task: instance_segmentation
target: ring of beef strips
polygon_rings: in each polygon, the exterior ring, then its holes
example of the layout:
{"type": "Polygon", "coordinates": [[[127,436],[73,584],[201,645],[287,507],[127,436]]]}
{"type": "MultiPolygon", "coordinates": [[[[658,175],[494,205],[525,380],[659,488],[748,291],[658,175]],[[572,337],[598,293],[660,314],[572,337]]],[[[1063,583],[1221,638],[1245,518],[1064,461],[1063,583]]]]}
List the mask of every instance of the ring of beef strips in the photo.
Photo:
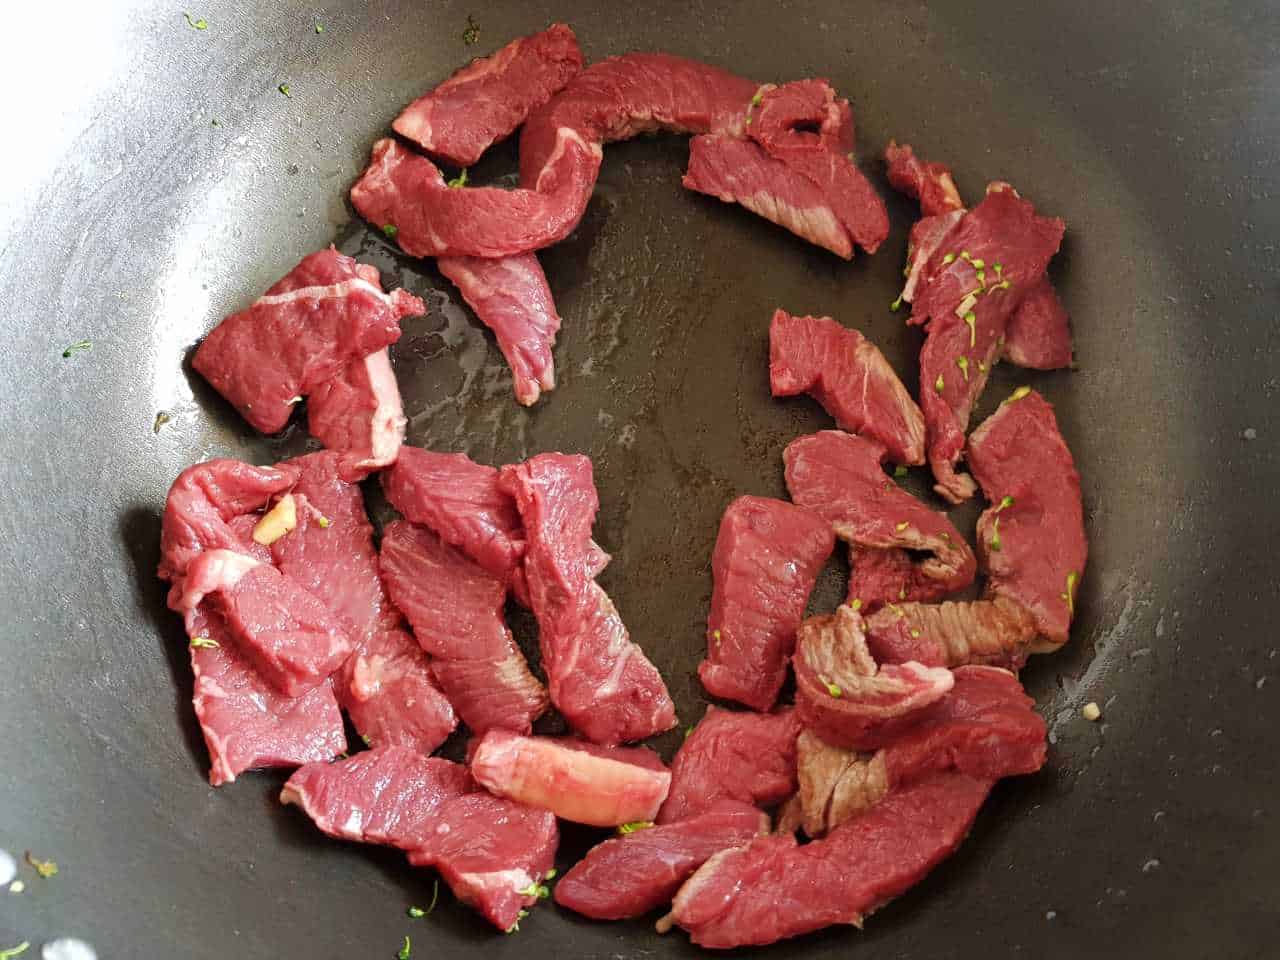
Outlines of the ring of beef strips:
{"type": "Polygon", "coordinates": [[[323,833],[339,839],[392,846],[405,850],[414,866],[435,867],[458,899],[475,907],[499,930],[511,931],[521,915],[540,900],[538,886],[552,870],[559,836],[554,814],[486,793],[475,782],[466,768],[442,758],[429,758],[409,747],[383,746],[334,763],[311,763],[294,772],[279,795],[282,803],[299,806],[323,833]]]}
{"type": "Polygon", "coordinates": [[[924,265],[912,307],[912,323],[927,323],[927,337],[920,354],[921,400],[928,436],[928,459],[936,481],[934,490],[951,503],[969,499],[977,488],[972,478],[955,470],[964,452],[966,431],[971,411],[1003,346],[1008,321],[1029,292],[1041,282],[1047,264],[1059,247],[1065,227],[1060,219],[1042,217],[1007,184],[994,183],[981,203],[965,213],[924,265]]]}
{"type": "Polygon", "coordinates": [[[639,740],[671,728],[676,722],[675,708],[661,675],[630,636],[609,596],[594,580],[608,558],[590,536],[599,503],[589,457],[545,452],[501,470],[499,488],[513,498],[524,526],[526,545],[523,565],[531,608],[539,624],[539,642],[551,699],[573,729],[595,743],[610,744],[639,740]]]}
{"type": "MultiPolygon", "coordinates": [[[[908,246],[906,279],[900,299],[894,306],[912,302],[924,267],[964,214],[965,208],[951,173],[945,165],[935,162],[925,163],[916,157],[910,145],[891,142],[885,151],[888,179],[897,190],[919,200],[923,217],[912,226],[908,246]]],[[[1007,323],[1002,358],[1020,366],[1043,370],[1059,369],[1071,365],[1073,349],[1069,317],[1050,280],[1045,275],[1026,295],[1007,323]]]]}
{"type": "Polygon", "coordinates": [[[783,452],[787,488],[793,501],[825,519],[838,537],[849,545],[851,565],[849,602],[870,613],[884,604],[915,600],[933,600],[967,587],[975,578],[977,563],[973,551],[945,514],[930,509],[895,483],[882,467],[887,450],[875,441],[839,431],[822,431],[792,441],[783,452]],[[917,561],[909,551],[925,556],[917,561]]]}
{"type": "Polygon", "coordinates": [[[786,678],[788,660],[795,645],[796,632],[817,577],[833,548],[834,536],[830,524],[819,515],[784,501],[747,495],[735,499],[723,514],[712,558],[714,585],[707,629],[707,654],[697,670],[707,692],[765,712],[772,707],[786,678]]]}
{"type": "Polygon", "coordinates": [[[383,293],[378,270],[330,249],[308,255],[247,309],[224,319],[202,342],[192,361],[194,368],[256,428],[266,434],[282,431],[298,402],[309,397],[309,429],[325,446],[342,452],[342,478],[352,480],[394,461],[403,438],[406,421],[386,348],[400,337],[399,320],[426,312],[421,300],[403,290],[383,293]]]}
{"type": "Polygon", "coordinates": [[[234,781],[238,774],[249,769],[298,765],[314,761],[327,761],[347,749],[340,710],[331,684],[319,683],[297,697],[288,697],[261,676],[240,648],[235,634],[211,602],[191,604],[187,593],[188,570],[209,552],[232,553],[265,565],[272,561],[268,549],[254,541],[251,533],[262,520],[259,512],[274,498],[286,494],[298,480],[299,470],[286,464],[276,468],[256,467],[235,460],[221,459],[191,466],[178,476],[168,493],[162,521],[160,577],[170,583],[169,608],[185,614],[195,686],[192,702],[211,758],[210,781],[214,786],[234,781]]]}

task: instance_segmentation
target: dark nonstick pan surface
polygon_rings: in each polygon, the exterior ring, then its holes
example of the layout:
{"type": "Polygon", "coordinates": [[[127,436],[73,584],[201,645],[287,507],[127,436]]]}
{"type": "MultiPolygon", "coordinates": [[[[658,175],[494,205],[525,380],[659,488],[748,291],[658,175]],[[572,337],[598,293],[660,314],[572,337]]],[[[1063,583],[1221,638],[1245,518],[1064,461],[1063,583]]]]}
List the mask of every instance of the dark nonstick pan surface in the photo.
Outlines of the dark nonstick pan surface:
{"type": "MultiPolygon", "coordinates": [[[[306,449],[304,430],[259,438],[188,367],[189,348],[223,315],[245,305],[305,253],[334,241],[429,302],[393,351],[414,442],[499,463],[551,448],[593,456],[603,505],[595,535],[615,557],[603,580],[633,632],[665,674],[686,724],[704,709],[695,674],[711,583],[709,557],[721,509],[737,493],[783,494],[780,451],[791,438],[829,423],[812,402],[769,400],[766,327],[773,308],[833,315],[873,337],[914,390],[919,336],[889,311],[914,206],[887,191],[877,156],[891,135],[952,164],[967,196],[1005,178],[1070,228],[1053,270],[1075,322],[1079,370],[1048,375],[998,368],[980,415],[1024,381],[1053,400],[1083,477],[1092,551],[1071,646],[1024,672],[1053,732],[1050,762],[1041,775],[1000,785],[959,854],[858,931],[834,930],[770,949],[770,956],[1135,956],[1244,958],[1270,955],[1280,935],[1278,510],[1280,373],[1276,244],[1280,229],[1280,15],[1266,3],[940,3],[378,2],[344,5],[211,0],[190,11],[209,28],[192,30],[174,4],[136,0],[75,13],[47,3],[6,28],[6,140],[0,221],[4,454],[0,459],[0,848],[57,859],[61,873],[0,897],[0,947],[69,934],[92,940],[103,958],[391,958],[409,933],[416,957],[641,957],[694,954],[683,935],[656,936],[650,922],[595,925],[543,905],[511,937],[497,936],[445,894],[431,918],[409,921],[404,908],[430,900],[433,873],[409,869],[400,854],[329,842],[276,798],[282,774],[255,774],[214,792],[189,702],[191,683],[182,630],[154,577],[163,494],[182,466],[219,454],[267,463],[306,449]],[[704,59],[763,81],[825,74],[855,103],[860,157],[886,195],[895,230],[880,255],[845,264],[742,211],[681,190],[685,143],[658,137],[609,148],[597,193],[578,232],[543,257],[565,324],[556,352],[560,388],[531,411],[516,407],[496,345],[432,266],[402,257],[352,216],[344,194],[399,107],[470,58],[560,18],[575,26],[588,58],[655,48],[704,59]],[[1100,724],[1079,718],[1089,700],[1104,706],[1100,724]],[[62,348],[84,337],[94,347],[64,360],[62,348]],[[468,15],[479,25],[479,43],[463,45],[468,15]]],[[[834,606],[844,571],[833,563],[813,604],[834,606]]],[[[509,144],[484,161],[482,177],[515,169],[509,144]]],[[[564,862],[591,838],[567,831],[564,862]]]]}

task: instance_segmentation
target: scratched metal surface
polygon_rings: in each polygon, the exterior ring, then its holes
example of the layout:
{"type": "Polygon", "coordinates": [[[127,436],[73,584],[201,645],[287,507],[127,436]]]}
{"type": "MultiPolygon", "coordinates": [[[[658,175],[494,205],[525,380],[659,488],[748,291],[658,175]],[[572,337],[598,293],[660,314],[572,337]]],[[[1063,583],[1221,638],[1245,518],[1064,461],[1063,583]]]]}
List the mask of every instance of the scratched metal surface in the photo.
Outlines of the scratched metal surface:
{"type": "MultiPolygon", "coordinates": [[[[664,137],[609,148],[598,192],[579,231],[543,258],[566,324],[555,352],[561,387],[533,411],[516,407],[497,348],[432,267],[400,257],[352,216],[344,192],[399,107],[473,55],[560,18],[573,23],[590,58],[633,49],[671,49],[768,81],[824,74],[855,102],[861,158],[883,189],[876,155],[891,135],[953,164],[966,194],[1005,178],[1071,227],[1053,271],[1075,320],[1080,370],[1043,376],[998,369],[986,405],[1027,381],[1053,399],[1084,477],[1092,551],[1071,648],[1025,671],[1054,733],[1050,764],[1040,776],[999,786],[959,855],[857,932],[837,929],[772,949],[772,956],[833,956],[858,947],[881,957],[1133,955],[1255,957],[1275,949],[1279,695],[1275,487],[1280,484],[1275,248],[1280,218],[1280,19],[1268,3],[1005,4],[981,17],[961,3],[546,3],[314,3],[213,0],[192,11],[209,29],[191,30],[172,3],[122,1],[8,11],[1,44],[9,138],[0,185],[4,454],[0,459],[0,847],[57,859],[61,874],[0,898],[0,946],[70,934],[90,939],[104,957],[392,957],[408,933],[416,956],[639,957],[693,954],[683,935],[656,936],[649,922],[595,925],[543,906],[511,937],[496,936],[448,897],[428,920],[409,921],[404,908],[430,898],[431,874],[410,870],[398,854],[328,842],[275,800],[280,774],[253,775],[213,792],[193,717],[182,632],[153,576],[163,492],[183,465],[218,454],[269,462],[305,449],[304,432],[258,438],[188,369],[190,347],[223,315],[243,306],[306,252],[333,241],[428,300],[429,315],[408,322],[393,357],[411,420],[410,441],[498,462],[553,448],[593,456],[603,504],[596,535],[615,558],[603,578],[633,632],[664,672],[687,723],[703,709],[694,673],[711,585],[708,559],[720,510],[736,493],[782,494],[779,453],[789,438],[827,423],[811,402],[772,403],[764,371],[770,310],[829,313],[871,335],[914,389],[918,335],[888,313],[913,208],[889,197],[894,233],[879,256],[846,265],[741,211],[680,190],[684,143],[664,137]],[[1104,704],[1101,724],[1078,718],[1087,700],[1104,704]],[[478,46],[461,43],[468,13],[480,26],[478,46]],[[85,336],[93,349],[63,360],[62,347],[85,336]]],[[[833,562],[814,607],[835,603],[843,571],[833,562]]],[[[494,178],[511,171],[514,151],[503,147],[483,167],[494,178]]],[[[590,838],[570,832],[564,860],[590,838]]]]}

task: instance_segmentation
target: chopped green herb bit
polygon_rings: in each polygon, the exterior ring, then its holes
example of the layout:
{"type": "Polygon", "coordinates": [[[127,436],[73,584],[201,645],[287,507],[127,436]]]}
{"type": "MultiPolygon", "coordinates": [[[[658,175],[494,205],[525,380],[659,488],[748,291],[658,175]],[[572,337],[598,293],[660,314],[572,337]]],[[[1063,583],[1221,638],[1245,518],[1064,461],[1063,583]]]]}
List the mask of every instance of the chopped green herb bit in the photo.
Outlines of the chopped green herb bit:
{"type": "Polygon", "coordinates": [[[907,521],[902,521],[897,524],[895,528],[897,532],[902,532],[906,530],[911,524],[907,521]]]}
{"type": "Polygon", "coordinates": [[[360,734],[360,738],[367,747],[371,747],[372,743],[370,739],[367,735],[360,734]]]}
{"type": "Polygon", "coordinates": [[[547,881],[553,880],[557,876],[558,872],[557,868],[552,868],[545,875],[543,880],[547,881]]]}
{"type": "Polygon", "coordinates": [[[286,82],[279,85],[277,89],[283,95],[288,98],[292,98],[290,85],[286,82]]]}
{"type": "Polygon", "coordinates": [[[750,127],[753,119],[751,115],[748,115],[745,120],[745,125],[750,127]]]}
{"type": "Polygon", "coordinates": [[[410,906],[407,911],[408,916],[411,918],[418,919],[423,917],[426,915],[426,911],[419,907],[415,906],[410,906]]]}
{"type": "Polygon", "coordinates": [[[521,909],[517,914],[517,918],[510,928],[507,929],[506,933],[511,934],[519,931],[519,921],[528,916],[528,910],[521,909]]]}
{"type": "Polygon", "coordinates": [[[326,517],[320,515],[317,519],[317,525],[322,529],[327,529],[331,525],[331,521],[326,517]]]}
{"type": "Polygon", "coordinates": [[[381,229],[386,237],[393,239],[398,235],[398,227],[393,224],[383,224],[381,229]]]}
{"type": "Polygon", "coordinates": [[[534,897],[540,899],[547,899],[550,895],[550,889],[544,884],[532,882],[526,888],[516,890],[517,894],[521,896],[534,897]]]}
{"type": "Polygon", "coordinates": [[[21,880],[14,880],[9,884],[8,889],[11,894],[20,894],[25,891],[25,883],[21,880]]]}
{"type": "Polygon", "coordinates": [[[407,934],[404,938],[404,942],[397,954],[398,960],[410,960],[411,954],[411,942],[410,938],[407,934]]]}
{"type": "Polygon", "coordinates": [[[971,262],[971,254],[966,250],[962,250],[959,257],[967,262],[971,262]]]}
{"type": "Polygon", "coordinates": [[[945,255],[943,259],[943,264],[948,265],[954,262],[957,258],[955,253],[952,252],[945,255]]]}
{"type": "Polygon", "coordinates": [[[890,307],[891,311],[895,312],[899,310],[903,302],[903,297],[900,293],[896,300],[891,303],[890,307]]]}
{"type": "Polygon", "coordinates": [[[467,169],[464,168],[457,177],[454,178],[447,181],[447,186],[454,189],[462,188],[466,185],[468,178],[467,169]]]}
{"type": "Polygon", "coordinates": [[[47,879],[57,875],[59,871],[58,865],[52,859],[48,861],[37,859],[29,850],[25,852],[25,858],[28,863],[36,872],[41,877],[47,879]]]}
{"type": "Polygon", "coordinates": [[[976,270],[982,270],[985,266],[985,261],[981,259],[972,259],[969,261],[971,265],[976,270]]]}
{"type": "Polygon", "coordinates": [[[1000,517],[996,516],[992,525],[992,532],[990,540],[990,549],[999,553],[1002,549],[1002,542],[999,533],[998,525],[1000,517]]]}
{"type": "Polygon", "coordinates": [[[945,382],[942,374],[939,374],[934,384],[936,392],[942,393],[945,387],[945,382]]]}
{"type": "Polygon", "coordinates": [[[961,355],[956,361],[956,365],[961,369],[965,382],[968,382],[969,378],[968,367],[969,366],[967,357],[961,355]]]}
{"type": "Polygon", "coordinates": [[[1009,495],[1004,495],[1001,500],[997,512],[1004,509],[1011,507],[1016,503],[1013,497],[1009,495]]]}
{"type": "Polygon", "coordinates": [[[1074,596],[1076,583],[1079,575],[1073,571],[1068,574],[1066,581],[1066,591],[1061,595],[1068,605],[1069,614],[1074,617],[1074,596]]]}
{"type": "Polygon", "coordinates": [[[694,731],[694,727],[695,726],[691,725],[685,728],[683,736],[686,740],[694,731]]]}
{"type": "Polygon", "coordinates": [[[196,19],[188,12],[184,12],[184,16],[189,27],[201,31],[207,30],[208,25],[207,21],[203,18],[196,19]]]}
{"type": "Polygon", "coordinates": [[[862,606],[862,602],[860,598],[856,598],[849,604],[852,610],[856,611],[860,610],[862,606]]]}
{"type": "Polygon", "coordinates": [[[1012,393],[1007,402],[1013,402],[1021,399],[1027,396],[1031,391],[1030,387],[1025,385],[1018,388],[1012,393]]]}
{"type": "Polygon", "coordinates": [[[898,465],[894,471],[894,476],[897,478],[902,478],[908,476],[908,468],[904,465],[898,465]]]}
{"type": "Polygon", "coordinates": [[[463,42],[467,45],[473,45],[478,42],[480,31],[480,26],[475,20],[473,16],[469,14],[467,18],[467,26],[462,35],[463,42]]]}
{"type": "Polygon", "coordinates": [[[164,425],[171,421],[171,417],[166,411],[159,411],[156,416],[153,425],[153,433],[158,434],[164,425]]]}
{"type": "Polygon", "coordinates": [[[439,891],[439,879],[437,878],[433,883],[433,894],[430,902],[423,915],[428,915],[432,913],[438,901],[439,891]]]}
{"type": "Polygon", "coordinates": [[[314,30],[316,34],[322,34],[324,31],[324,26],[320,21],[316,21],[314,26],[314,30]]]}
{"type": "Polygon", "coordinates": [[[993,263],[993,268],[996,273],[998,277],[1002,274],[1003,266],[1000,262],[993,263]]]}
{"type": "Polygon", "coordinates": [[[206,636],[198,636],[190,639],[189,644],[190,648],[220,648],[219,642],[206,636]]]}
{"type": "Polygon", "coordinates": [[[751,99],[750,104],[751,107],[759,106],[762,101],[763,93],[763,89],[759,88],[755,93],[751,99]]]}
{"type": "Polygon", "coordinates": [[[914,628],[909,632],[913,638],[919,638],[921,634],[919,630],[914,628]]]}
{"type": "Polygon", "coordinates": [[[965,314],[963,319],[970,330],[970,347],[976,347],[976,314],[971,310],[965,314]]]}
{"type": "Polygon", "coordinates": [[[29,949],[30,945],[29,941],[24,941],[14,947],[0,951],[0,960],[10,960],[24,953],[29,949]]]}
{"type": "Polygon", "coordinates": [[[986,287],[985,280],[985,270],[980,269],[975,271],[975,277],[983,290],[986,287]]]}
{"type": "Polygon", "coordinates": [[[830,696],[834,698],[840,698],[843,693],[841,687],[825,678],[820,676],[819,679],[825,686],[830,696]]]}
{"type": "Polygon", "coordinates": [[[651,821],[634,821],[636,822],[625,823],[618,826],[616,831],[621,835],[625,835],[653,827],[654,823],[651,821]]]}
{"type": "Polygon", "coordinates": [[[91,350],[93,345],[92,341],[88,339],[82,339],[70,345],[62,351],[62,358],[70,358],[75,352],[91,350]]]}
{"type": "Polygon", "coordinates": [[[220,127],[220,121],[216,117],[211,119],[211,126],[216,127],[220,127]]]}

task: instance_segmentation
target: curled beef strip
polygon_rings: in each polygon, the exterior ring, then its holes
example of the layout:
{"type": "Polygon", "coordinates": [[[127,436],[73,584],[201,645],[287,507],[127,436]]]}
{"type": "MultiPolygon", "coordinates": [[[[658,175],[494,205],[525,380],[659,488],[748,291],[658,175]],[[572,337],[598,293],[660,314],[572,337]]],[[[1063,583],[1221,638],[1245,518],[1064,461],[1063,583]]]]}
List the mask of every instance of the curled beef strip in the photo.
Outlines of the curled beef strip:
{"type": "Polygon", "coordinates": [[[972,550],[945,514],[930,509],[891,480],[882,467],[886,451],[876,442],[838,431],[823,431],[793,440],[783,453],[787,486],[793,501],[828,520],[837,536],[850,544],[852,565],[849,587],[849,601],[870,612],[886,602],[935,599],[967,587],[974,579],[977,562],[972,550]],[[913,560],[906,550],[926,554],[921,560],[913,560]]]}
{"type": "Polygon", "coordinates": [[[869,648],[876,660],[882,663],[900,663],[915,661],[931,666],[956,667],[967,664],[986,664],[1020,670],[1037,635],[1036,622],[1020,602],[997,596],[990,600],[947,602],[932,604],[911,602],[888,605],[866,618],[866,635],[869,648]]]}
{"type": "Polygon", "coordinates": [[[869,653],[863,633],[862,618],[848,605],[841,605],[833,616],[810,617],[800,628],[794,663],[796,678],[796,712],[802,723],[831,743],[859,750],[875,749],[890,741],[913,723],[922,710],[944,697],[955,683],[951,671],[915,663],[877,665],[869,653]]]}

